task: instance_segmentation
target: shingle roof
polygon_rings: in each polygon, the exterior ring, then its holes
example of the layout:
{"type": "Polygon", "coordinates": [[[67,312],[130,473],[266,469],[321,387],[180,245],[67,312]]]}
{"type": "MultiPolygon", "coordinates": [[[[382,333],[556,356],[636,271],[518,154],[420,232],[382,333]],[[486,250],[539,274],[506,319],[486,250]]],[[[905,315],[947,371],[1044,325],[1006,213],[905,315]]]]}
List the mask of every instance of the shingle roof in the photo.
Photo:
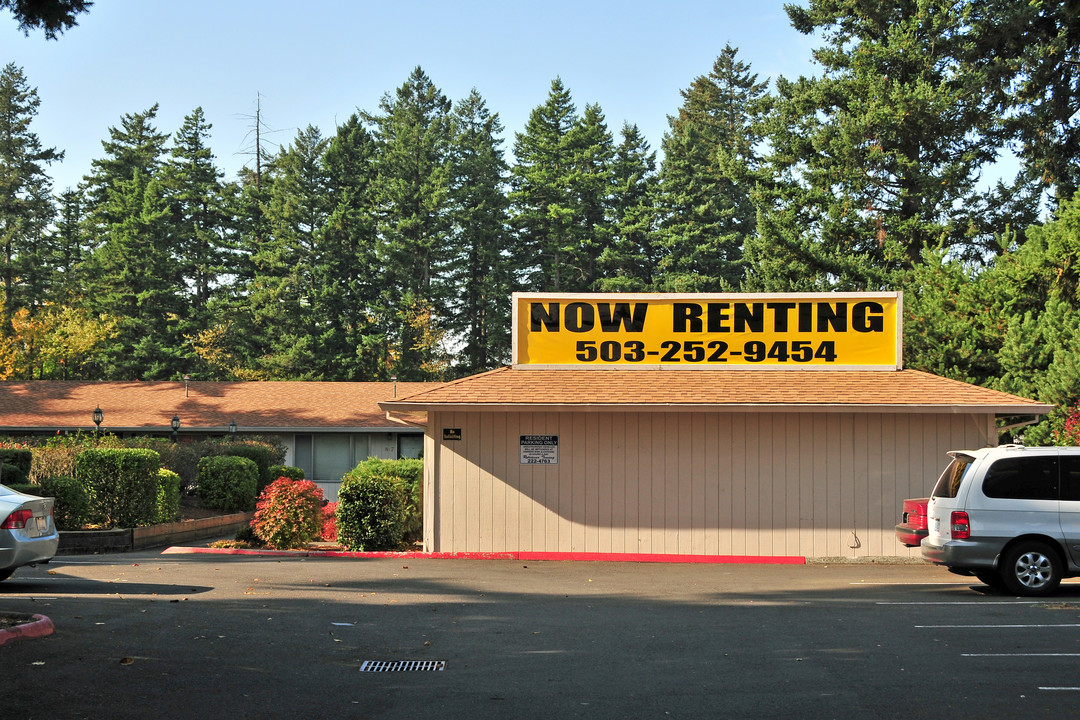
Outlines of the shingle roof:
{"type": "Polygon", "coordinates": [[[681,409],[807,410],[901,412],[928,410],[939,412],[979,411],[1000,414],[1045,414],[1054,407],[1028,399],[918,371],[849,371],[562,369],[551,370],[516,368],[502,368],[380,403],[386,410],[547,408],[676,410],[681,409]]]}
{"type": "Polygon", "coordinates": [[[0,429],[77,428],[94,429],[91,415],[97,406],[104,412],[103,430],[140,429],[159,429],[169,433],[171,418],[176,414],[182,422],[181,431],[225,429],[232,422],[236,422],[239,430],[358,428],[402,429],[402,425],[387,419],[377,402],[431,389],[436,383],[407,383],[375,382],[189,382],[185,391],[185,382],[81,382],[36,381],[0,383],[0,429]]]}

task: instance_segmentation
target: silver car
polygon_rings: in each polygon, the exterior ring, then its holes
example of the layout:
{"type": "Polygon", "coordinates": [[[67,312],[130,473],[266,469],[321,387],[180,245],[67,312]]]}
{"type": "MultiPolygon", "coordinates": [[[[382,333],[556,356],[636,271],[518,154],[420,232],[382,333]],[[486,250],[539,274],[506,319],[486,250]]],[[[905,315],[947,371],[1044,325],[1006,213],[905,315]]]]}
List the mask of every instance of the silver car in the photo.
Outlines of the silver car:
{"type": "Polygon", "coordinates": [[[7,579],[19,567],[48,562],[56,555],[59,542],[59,535],[54,521],[53,512],[54,499],[22,494],[0,483],[0,581],[7,579]]]}
{"type": "Polygon", "coordinates": [[[1037,596],[1052,593],[1064,577],[1080,576],[1080,448],[1003,446],[976,450],[951,452],[952,460],[937,482],[927,506],[928,534],[921,544],[923,557],[956,573],[975,576],[984,583],[1016,594],[1037,596]]]}

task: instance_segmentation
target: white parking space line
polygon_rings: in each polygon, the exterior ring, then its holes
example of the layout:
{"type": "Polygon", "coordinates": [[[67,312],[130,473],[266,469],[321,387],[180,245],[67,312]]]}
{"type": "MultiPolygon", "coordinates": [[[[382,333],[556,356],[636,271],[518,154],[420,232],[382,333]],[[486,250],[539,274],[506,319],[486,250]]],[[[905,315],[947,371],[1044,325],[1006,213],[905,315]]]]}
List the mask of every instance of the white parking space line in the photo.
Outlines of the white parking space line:
{"type": "Polygon", "coordinates": [[[1005,658],[1022,657],[1080,657],[1080,653],[962,653],[961,657],[1001,657],[1005,658]]]}
{"type": "Polygon", "coordinates": [[[56,597],[46,597],[30,595],[4,595],[4,600],[24,600],[37,602],[38,601],[53,601],[59,599],[56,597]]]}
{"type": "Polygon", "coordinates": [[[850,582],[849,585],[856,586],[862,585],[865,586],[895,586],[899,587],[904,586],[950,586],[963,587],[978,583],[973,580],[966,582],[873,582],[850,582]]]}
{"type": "Polygon", "coordinates": [[[1043,691],[1065,691],[1080,692],[1080,687],[1038,687],[1038,690],[1043,691]]]}
{"type": "Polygon", "coordinates": [[[915,625],[914,627],[918,629],[1032,629],[1055,628],[1075,628],[1080,627],[1080,624],[1001,624],[999,625],[915,625]]]}

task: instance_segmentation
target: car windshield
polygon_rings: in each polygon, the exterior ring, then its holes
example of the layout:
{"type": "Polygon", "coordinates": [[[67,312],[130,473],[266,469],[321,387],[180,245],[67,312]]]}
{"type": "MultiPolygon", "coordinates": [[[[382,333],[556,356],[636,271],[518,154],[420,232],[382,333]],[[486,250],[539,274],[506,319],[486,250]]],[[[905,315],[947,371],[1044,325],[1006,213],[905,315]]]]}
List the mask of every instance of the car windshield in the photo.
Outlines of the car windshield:
{"type": "Polygon", "coordinates": [[[963,477],[973,462],[974,458],[963,455],[957,455],[945,469],[939,478],[932,493],[932,497],[955,498],[960,486],[963,477]]]}

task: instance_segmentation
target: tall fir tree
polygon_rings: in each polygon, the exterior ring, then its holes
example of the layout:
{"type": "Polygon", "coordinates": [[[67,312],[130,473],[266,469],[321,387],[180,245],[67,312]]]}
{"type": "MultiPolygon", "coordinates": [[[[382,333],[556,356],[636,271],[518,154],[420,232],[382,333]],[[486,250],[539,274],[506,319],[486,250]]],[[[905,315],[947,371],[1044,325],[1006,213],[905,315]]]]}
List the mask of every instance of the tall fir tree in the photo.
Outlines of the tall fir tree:
{"type": "Polygon", "coordinates": [[[48,228],[54,218],[56,210],[51,197],[51,181],[46,172],[46,165],[63,158],[63,154],[52,148],[44,148],[36,134],[29,129],[40,104],[36,90],[30,86],[21,68],[9,63],[0,73],[0,287],[2,302],[0,309],[0,336],[11,335],[11,320],[20,308],[36,308],[46,301],[45,292],[49,284],[48,245],[48,228]]]}
{"type": "Polygon", "coordinates": [[[324,379],[352,381],[386,380],[389,375],[387,364],[387,331],[378,315],[381,287],[379,283],[380,270],[377,259],[377,225],[375,192],[376,170],[376,149],[374,140],[357,113],[340,126],[328,144],[324,157],[330,206],[316,269],[315,310],[321,332],[319,339],[323,354],[317,360],[324,379]]]}
{"type": "Polygon", "coordinates": [[[175,254],[174,229],[160,174],[168,135],[153,126],[157,105],[146,111],[123,116],[120,128],[109,128],[110,140],[102,143],[106,156],[92,161],[93,172],[85,179],[87,190],[86,230],[95,249],[87,263],[87,299],[92,311],[119,319],[118,333],[103,356],[101,371],[105,379],[120,380],[178,378],[189,370],[194,356],[182,336],[181,319],[187,310],[182,295],[183,278],[175,254]]]}
{"type": "Polygon", "coordinates": [[[576,249],[574,222],[577,206],[572,187],[573,150],[571,133],[578,119],[571,95],[557,76],[552,82],[547,100],[531,112],[524,132],[516,134],[513,151],[515,163],[512,169],[512,188],[510,194],[512,223],[517,235],[514,252],[516,280],[521,290],[557,292],[579,289],[571,280],[573,272],[569,264],[576,249]]]}
{"type": "Polygon", "coordinates": [[[383,95],[378,114],[365,114],[365,120],[372,124],[378,149],[378,170],[376,192],[379,210],[380,261],[383,267],[383,311],[396,335],[391,339],[393,372],[401,380],[435,380],[442,375],[446,362],[441,344],[441,324],[446,315],[447,287],[438,281],[449,248],[450,120],[451,103],[419,66],[395,93],[383,95]]]}
{"type": "Polygon", "coordinates": [[[615,153],[613,138],[607,127],[603,112],[598,104],[588,104],[567,137],[571,152],[570,181],[572,204],[575,208],[566,265],[571,274],[568,280],[571,288],[583,290],[595,290],[602,274],[599,265],[601,255],[610,248],[614,235],[613,212],[614,175],[612,165],[615,153]]]}
{"type": "MultiPolygon", "coordinates": [[[[184,283],[184,289],[193,319],[204,317],[221,278],[226,272],[226,249],[229,245],[232,221],[223,198],[222,172],[216,165],[209,144],[211,126],[206,120],[201,107],[188,115],[175,135],[169,158],[162,169],[162,180],[172,212],[176,239],[176,253],[184,283]]],[[[204,323],[196,321],[195,328],[204,323]]]]}
{"type": "Polygon", "coordinates": [[[698,77],[681,93],[684,101],[677,115],[669,117],[669,129],[663,140],[664,159],[660,174],[660,201],[662,217],[658,241],[663,255],[659,261],[657,288],[672,291],[716,291],[738,289],[742,282],[744,245],[756,232],[756,208],[751,195],[760,165],[760,146],[764,132],[763,121],[769,107],[766,82],[759,82],[748,65],[737,59],[738,48],[726,45],[708,75],[698,77]]]}
{"type": "Polygon", "coordinates": [[[446,278],[454,289],[448,308],[447,329],[462,345],[453,368],[455,374],[466,375],[488,369],[509,361],[511,276],[506,255],[509,247],[508,202],[505,193],[508,170],[501,147],[503,127],[497,113],[491,113],[479,92],[474,88],[468,97],[456,104],[453,111],[452,176],[450,191],[453,226],[452,253],[446,278]]]}
{"type": "Polygon", "coordinates": [[[317,128],[309,126],[297,133],[293,143],[281,150],[271,165],[266,216],[269,234],[253,253],[255,275],[249,290],[248,301],[256,336],[262,347],[257,360],[259,369],[275,379],[321,379],[316,363],[321,351],[319,337],[321,331],[314,314],[318,289],[315,276],[321,235],[325,232],[331,201],[323,158],[328,142],[317,128]]]}
{"type": "Polygon", "coordinates": [[[786,6],[794,28],[805,34],[821,34],[825,44],[813,53],[822,70],[820,77],[777,81],[777,106],[771,117],[769,169],[775,181],[761,202],[763,215],[753,253],[756,286],[765,289],[800,289],[811,286],[838,290],[890,286],[890,272],[918,264],[925,248],[942,248],[972,260],[1000,250],[995,232],[980,232],[977,217],[986,208],[977,185],[981,172],[996,160],[998,149],[991,136],[995,121],[984,100],[984,75],[965,70],[961,63],[969,38],[964,5],[943,0],[906,0],[894,3],[852,3],[839,0],[810,0],[807,6],[786,6]]]}
{"type": "Polygon", "coordinates": [[[612,165],[613,186],[612,215],[614,237],[598,258],[600,274],[596,289],[607,292],[640,292],[650,290],[653,286],[659,257],[656,239],[658,214],[657,207],[659,187],[655,154],[636,125],[624,123],[621,133],[621,141],[616,150],[612,165]]]}
{"type": "Polygon", "coordinates": [[[961,57],[963,70],[984,78],[984,94],[999,118],[1001,141],[1012,143],[1028,177],[1051,194],[1055,205],[1073,197],[1080,185],[1080,3],[1076,0],[1050,0],[1024,3],[1011,0],[968,0],[964,3],[970,38],[961,57]]]}

